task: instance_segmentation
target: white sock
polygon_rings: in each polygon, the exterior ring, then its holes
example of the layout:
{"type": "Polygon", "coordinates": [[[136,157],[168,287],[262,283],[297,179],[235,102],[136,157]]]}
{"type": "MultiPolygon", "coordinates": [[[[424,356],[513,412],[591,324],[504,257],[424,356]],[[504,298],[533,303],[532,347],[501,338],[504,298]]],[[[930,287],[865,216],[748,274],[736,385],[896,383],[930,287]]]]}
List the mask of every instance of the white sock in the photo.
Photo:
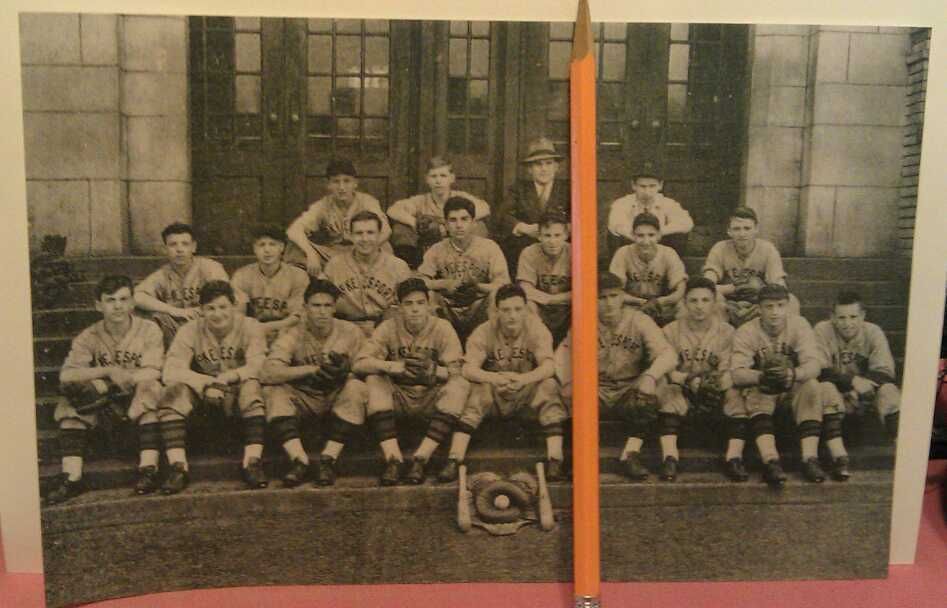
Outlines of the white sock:
{"type": "Polygon", "coordinates": [[[399,462],[403,462],[403,456],[401,452],[400,447],[396,438],[393,438],[380,442],[380,446],[383,454],[384,459],[386,462],[393,459],[399,462]]]}
{"type": "Polygon", "coordinates": [[[345,445],[336,441],[328,440],[322,452],[322,455],[326,455],[331,457],[337,461],[345,445]]]}
{"type": "Polygon", "coordinates": [[[295,438],[284,442],[283,446],[284,450],[291,461],[298,460],[308,465],[309,461],[308,455],[305,450],[299,438],[295,438]]]}
{"type": "Polygon", "coordinates": [[[454,432],[452,438],[449,453],[449,458],[455,459],[459,462],[463,462],[466,454],[471,437],[469,434],[461,432],[454,432]]]}
{"type": "Polygon", "coordinates": [[[843,438],[837,437],[827,441],[826,445],[833,459],[836,459],[843,456],[847,456],[847,451],[843,442],[843,438]]]}
{"type": "Polygon", "coordinates": [[[745,440],[741,439],[731,438],[728,442],[725,459],[729,461],[736,458],[742,458],[745,444],[745,440]]]}
{"type": "Polygon", "coordinates": [[[141,450],[139,468],[142,468],[148,466],[158,466],[159,456],[159,450],[147,449],[145,450],[141,450]]]}
{"type": "Polygon", "coordinates": [[[677,444],[677,434],[673,435],[664,435],[660,436],[660,442],[662,453],[662,460],[670,456],[679,461],[679,454],[677,444]]]}
{"type": "Polygon", "coordinates": [[[185,470],[188,470],[188,466],[185,448],[171,448],[166,451],[167,459],[170,465],[173,465],[179,462],[185,464],[185,470]]]}
{"type": "Polygon", "coordinates": [[[779,455],[775,445],[775,437],[771,434],[765,434],[757,437],[756,442],[761,458],[765,464],[766,463],[774,460],[779,461],[779,455]]]}
{"type": "Polygon", "coordinates": [[[563,435],[547,436],[546,438],[547,458],[561,461],[564,460],[563,451],[563,435]]]}
{"type": "Polygon", "coordinates": [[[619,460],[626,460],[631,452],[639,453],[643,444],[643,439],[636,437],[629,437],[627,440],[619,460]]]}
{"type": "Polygon", "coordinates": [[[807,460],[811,458],[817,458],[818,454],[819,437],[811,436],[802,438],[801,443],[802,460],[807,460]]]}
{"type": "Polygon", "coordinates": [[[62,458],[62,469],[64,473],[68,474],[68,479],[71,481],[76,481],[80,480],[82,476],[83,458],[80,456],[66,456],[62,458]]]}
{"type": "Polygon", "coordinates": [[[263,448],[263,444],[249,444],[244,447],[243,467],[246,467],[251,459],[260,459],[262,456],[263,448]]]}
{"type": "Polygon", "coordinates": [[[433,453],[437,448],[439,444],[429,437],[424,437],[419,447],[415,451],[413,457],[417,460],[419,459],[424,461],[428,461],[433,453]]]}

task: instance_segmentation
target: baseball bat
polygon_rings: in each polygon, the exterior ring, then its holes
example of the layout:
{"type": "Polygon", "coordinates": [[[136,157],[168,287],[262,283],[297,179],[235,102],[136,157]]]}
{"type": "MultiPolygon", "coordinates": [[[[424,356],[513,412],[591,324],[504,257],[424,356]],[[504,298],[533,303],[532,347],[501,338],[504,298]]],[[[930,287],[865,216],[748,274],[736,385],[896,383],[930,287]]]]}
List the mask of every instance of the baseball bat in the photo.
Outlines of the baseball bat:
{"type": "Polygon", "coordinates": [[[458,526],[462,532],[468,532],[472,526],[470,508],[470,492],[467,485],[467,473],[465,465],[459,465],[458,492],[457,517],[458,526]]]}
{"type": "Polygon", "coordinates": [[[541,528],[545,531],[551,530],[555,526],[555,521],[544,471],[544,465],[541,461],[536,464],[536,470],[538,482],[539,512],[541,528]]]}

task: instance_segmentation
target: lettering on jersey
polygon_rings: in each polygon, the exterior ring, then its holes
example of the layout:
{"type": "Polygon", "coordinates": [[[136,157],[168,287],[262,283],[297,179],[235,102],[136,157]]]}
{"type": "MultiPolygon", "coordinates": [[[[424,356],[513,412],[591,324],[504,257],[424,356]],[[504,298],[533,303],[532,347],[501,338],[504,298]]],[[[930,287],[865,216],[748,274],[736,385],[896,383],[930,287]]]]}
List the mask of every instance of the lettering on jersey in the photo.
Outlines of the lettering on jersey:
{"type": "Polygon", "coordinates": [[[563,293],[571,289],[571,277],[557,274],[539,274],[537,278],[537,288],[545,293],[554,294],[563,293]]]}
{"type": "Polygon", "coordinates": [[[242,347],[228,346],[220,346],[220,347],[208,349],[200,353],[195,356],[195,362],[202,367],[213,367],[224,362],[235,361],[245,361],[245,351],[242,347]]]}
{"type": "Polygon", "coordinates": [[[272,318],[286,315],[288,307],[288,302],[277,298],[267,297],[249,297],[250,308],[248,310],[249,317],[258,318],[272,318]]]}
{"type": "Polygon", "coordinates": [[[679,355],[679,362],[681,366],[694,365],[705,365],[711,369],[716,369],[719,365],[719,358],[717,354],[706,348],[700,347],[696,348],[685,348],[680,350],[679,355]]]}
{"type": "Polygon", "coordinates": [[[764,360],[771,355],[780,354],[788,356],[794,366],[798,366],[798,354],[788,343],[780,341],[780,342],[761,347],[756,350],[754,355],[755,369],[761,369],[764,360]]]}
{"type": "Polygon", "coordinates": [[[731,267],[726,271],[734,285],[742,285],[753,281],[754,278],[759,278],[760,280],[764,280],[764,273],[751,268],[743,268],[731,267]]]}
{"type": "Polygon", "coordinates": [[[640,350],[643,346],[643,342],[641,338],[637,336],[628,336],[620,334],[615,334],[610,337],[605,339],[599,338],[599,345],[601,349],[606,349],[616,347],[632,352],[640,350]]]}
{"type": "Polygon", "coordinates": [[[438,278],[467,279],[473,279],[480,283],[488,282],[489,278],[488,269],[480,266],[475,260],[466,257],[462,257],[446,263],[439,268],[437,274],[438,278]]]}
{"type": "Polygon", "coordinates": [[[354,276],[337,285],[337,287],[344,293],[351,293],[364,290],[374,290],[387,302],[391,304],[395,304],[396,293],[393,287],[384,283],[375,277],[354,276]]]}
{"type": "Polygon", "coordinates": [[[161,299],[167,303],[180,303],[187,306],[197,306],[199,302],[199,297],[200,287],[184,287],[179,289],[173,288],[165,290],[165,298],[161,299]]]}
{"type": "Polygon", "coordinates": [[[440,361],[440,352],[438,348],[428,347],[421,345],[414,345],[412,346],[401,346],[397,348],[396,353],[397,358],[402,360],[412,355],[418,356],[431,359],[435,361],[440,361]]]}
{"type": "Polygon", "coordinates": [[[518,347],[497,348],[487,356],[482,368],[487,371],[497,371],[513,369],[523,369],[522,362],[526,362],[531,368],[535,368],[537,363],[534,353],[525,347],[516,346],[518,347]]]}
{"type": "Polygon", "coordinates": [[[130,367],[141,367],[142,353],[123,350],[118,350],[111,352],[100,352],[95,355],[94,359],[96,367],[111,367],[115,366],[127,368],[130,367]]]}

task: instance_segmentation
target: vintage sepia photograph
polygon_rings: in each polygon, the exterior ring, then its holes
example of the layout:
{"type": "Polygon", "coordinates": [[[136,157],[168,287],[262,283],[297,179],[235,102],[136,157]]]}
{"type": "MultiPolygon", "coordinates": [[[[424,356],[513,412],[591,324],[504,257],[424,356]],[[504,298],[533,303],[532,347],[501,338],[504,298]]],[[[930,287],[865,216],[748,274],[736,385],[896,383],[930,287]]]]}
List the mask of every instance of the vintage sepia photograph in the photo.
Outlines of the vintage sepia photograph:
{"type": "MultiPolygon", "coordinates": [[[[572,569],[569,100],[572,23],[22,13],[20,31],[43,554],[48,606],[165,591],[248,585],[570,580],[572,569]]],[[[602,574],[609,581],[873,578],[886,576],[930,29],[863,26],[595,23],[593,30],[597,68],[602,574]]]]}

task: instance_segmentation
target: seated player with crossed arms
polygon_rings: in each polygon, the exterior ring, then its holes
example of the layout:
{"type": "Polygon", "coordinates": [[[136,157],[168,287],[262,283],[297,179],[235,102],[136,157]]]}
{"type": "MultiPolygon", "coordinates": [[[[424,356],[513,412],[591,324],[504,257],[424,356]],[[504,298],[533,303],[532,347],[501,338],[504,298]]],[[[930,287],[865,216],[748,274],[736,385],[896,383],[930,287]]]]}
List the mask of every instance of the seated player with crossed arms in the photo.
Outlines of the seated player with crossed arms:
{"type": "Polygon", "coordinates": [[[803,477],[809,482],[820,483],[826,478],[818,462],[818,450],[826,404],[826,395],[818,379],[822,366],[813,330],[804,317],[789,314],[789,292],[781,284],[768,284],[759,291],[759,317],[744,324],[734,332],[731,371],[734,384],[744,390],[744,406],[764,467],[764,481],[775,487],[781,487],[787,479],[781,467],[774,436],[773,415],[777,407],[790,407],[801,445],[803,477]]]}
{"type": "Polygon", "coordinates": [[[450,323],[433,315],[427,284],[419,278],[411,278],[398,285],[399,310],[396,316],[381,323],[361,349],[353,366],[357,373],[365,375],[369,393],[367,410],[368,422],[380,444],[386,464],[379,483],[384,486],[397,485],[402,479],[403,458],[398,439],[395,421],[396,416],[420,416],[430,420],[427,431],[403,477],[408,484],[421,484],[425,480],[429,460],[439,445],[447,439],[466,402],[470,389],[469,383],[461,374],[463,352],[457,335],[450,323]]]}
{"type": "Polygon", "coordinates": [[[271,434],[284,449],[290,461],[289,469],[282,479],[285,487],[294,487],[309,479],[310,460],[300,438],[299,419],[304,416],[314,416],[325,422],[329,437],[314,471],[315,482],[323,487],[334,484],[336,477],[336,463],[351,432],[364,423],[368,392],[366,384],[351,374],[352,364],[365,340],[360,329],[348,321],[334,318],[339,291],[331,282],[316,279],[308,286],[305,293],[304,318],[299,324],[283,331],[272,345],[263,367],[264,395],[267,421],[271,434]]]}
{"type": "Polygon", "coordinates": [[[178,493],[187,487],[189,479],[186,452],[186,419],[197,406],[220,407],[227,413],[241,418],[245,445],[241,471],[244,481],[250,489],[266,487],[267,483],[261,460],[265,427],[265,411],[259,374],[266,355],[265,335],[260,322],[237,312],[235,293],[227,281],[210,281],[202,287],[200,293],[201,317],[184,325],[179,331],[168,351],[163,372],[164,390],[158,405],[161,430],[171,471],[161,487],[164,494],[178,493]]]}
{"type": "MultiPolygon", "coordinates": [[[[757,236],[759,231],[757,215],[753,209],[746,207],[738,207],[729,214],[727,234],[731,238],[714,244],[705,261],[702,274],[718,283],[718,293],[724,298],[729,322],[736,328],[759,315],[758,297],[760,289],[765,285],[777,284],[786,287],[786,275],[779,252],[772,243],[757,236]]],[[[790,293],[789,300],[789,313],[799,314],[799,301],[790,293]]]]}
{"type": "Polygon", "coordinates": [[[174,223],[164,228],[161,234],[169,261],[138,284],[134,291],[135,305],[140,309],[151,313],[151,319],[159,325],[164,337],[164,347],[168,348],[176,333],[183,324],[200,316],[199,293],[204,284],[212,280],[228,281],[228,276],[222,265],[212,259],[195,255],[197,247],[192,228],[188,224],[174,223]]]}
{"type": "Polygon", "coordinates": [[[843,292],[838,297],[834,305],[831,318],[817,323],[814,329],[823,367],[820,379],[827,383],[830,399],[839,412],[824,417],[824,432],[833,462],[830,472],[834,479],[842,481],[849,477],[848,458],[842,439],[842,419],[845,413],[860,415],[873,408],[884,425],[892,441],[897,440],[900,402],[900,392],[895,382],[895,365],[886,336],[880,327],[865,320],[865,307],[857,293],[843,292]]]}
{"type": "Polygon", "coordinates": [[[609,270],[624,281],[626,293],[625,302],[647,314],[660,326],[664,326],[675,318],[679,303],[684,295],[687,276],[683,262],[672,248],[659,244],[661,236],[659,220],[652,214],[646,212],[636,215],[633,224],[633,243],[622,247],[613,256],[609,270]]]}
{"type": "Polygon", "coordinates": [[[380,240],[383,226],[381,217],[371,211],[363,211],[352,216],[350,231],[353,248],[335,256],[326,264],[323,276],[335,285],[341,293],[336,306],[337,316],[355,323],[362,331],[366,337],[370,336],[378,324],[393,313],[397,303],[396,289],[398,284],[411,276],[411,270],[405,262],[382,248],[380,240]]]}
{"type": "Polygon", "coordinates": [[[425,179],[429,192],[396,201],[388,208],[387,213],[391,221],[392,232],[390,242],[396,255],[407,262],[413,268],[419,264],[423,255],[431,246],[447,236],[447,232],[443,211],[444,204],[450,197],[459,197],[468,199],[474,204],[476,211],[475,222],[471,231],[478,236],[489,237],[485,220],[491,213],[489,203],[466,192],[452,188],[456,179],[450,160],[436,155],[428,161],[425,179]]]}
{"type": "MultiPolygon", "coordinates": [[[[687,281],[684,299],[684,316],[668,324],[663,330],[668,342],[678,354],[678,366],[668,374],[669,382],[657,391],[660,404],[673,404],[666,408],[672,411],[692,411],[700,421],[723,414],[727,417],[728,446],[725,461],[727,475],[734,481],[746,481],[748,477],[742,459],[745,436],[746,419],[740,393],[734,386],[730,373],[732,344],[734,329],[716,314],[716,290],[713,281],[704,277],[694,277],[687,281]]],[[[660,439],[665,453],[673,453],[676,461],[676,435],[667,431],[660,439]]],[[[680,417],[673,414],[662,414],[666,419],[665,426],[671,429],[680,424],[680,417]]]]}
{"type": "Polygon", "coordinates": [[[437,294],[436,303],[440,315],[450,321],[463,342],[476,327],[487,319],[491,295],[498,287],[510,282],[508,265],[499,246],[494,241],[473,234],[475,211],[473,203],[464,198],[452,197],[444,204],[444,213],[449,236],[431,247],[424,255],[423,261],[417,270],[431,290],[437,294]]]}
{"type": "Polygon", "coordinates": [[[529,245],[522,251],[518,262],[517,281],[527,295],[530,307],[534,308],[552,334],[555,347],[562,341],[569,330],[571,322],[571,247],[569,241],[569,220],[561,213],[553,211],[544,213],[539,222],[539,242],[529,245]]]}
{"type": "Polygon", "coordinates": [[[282,258],[286,243],[285,233],[274,225],[260,225],[253,228],[253,251],[257,261],[235,271],[231,283],[237,296],[238,308],[247,315],[260,321],[270,343],[282,329],[299,323],[304,294],[309,283],[309,276],[300,268],[283,262],[282,258]]]}
{"type": "MultiPolygon", "coordinates": [[[[647,479],[650,473],[641,461],[640,452],[644,442],[657,421],[662,451],[661,479],[672,480],[676,477],[678,460],[676,438],[680,417],[686,413],[686,402],[669,400],[660,403],[657,396],[667,383],[665,376],[676,366],[677,356],[656,324],[645,314],[624,306],[624,293],[621,280],[612,273],[604,272],[598,275],[599,405],[603,416],[624,421],[627,438],[619,458],[624,473],[630,480],[639,481],[647,479]]],[[[572,396],[572,339],[571,332],[556,352],[557,369],[565,402],[571,406],[572,396]]]]}
{"type": "MultiPolygon", "coordinates": [[[[546,478],[551,481],[565,480],[563,445],[563,423],[568,418],[556,379],[552,335],[539,318],[528,310],[526,294],[520,286],[507,283],[496,291],[496,316],[477,327],[467,341],[463,373],[472,384],[470,394],[452,438],[448,462],[459,464],[464,461],[471,436],[479,426],[485,416],[507,419],[516,416],[537,421],[546,440],[546,478]]],[[[450,466],[454,477],[442,476],[442,481],[449,481],[456,477],[456,466],[450,466]]]]}
{"type": "Polygon", "coordinates": [[[161,389],[159,378],[164,355],[161,330],[154,322],[133,316],[132,281],[126,276],[106,276],[97,284],[95,307],[104,317],[86,329],[73,339],[69,353],[60,371],[61,397],[53,414],[59,428],[59,441],[62,458],[62,474],[46,496],[47,505],[61,503],[83,492],[86,487],[82,479],[84,450],[86,445],[87,431],[98,424],[100,416],[109,415],[109,408],[118,416],[126,416],[137,424],[140,450],[139,479],[135,489],[137,494],[146,494],[156,490],[160,437],[155,410],[161,389]]]}

